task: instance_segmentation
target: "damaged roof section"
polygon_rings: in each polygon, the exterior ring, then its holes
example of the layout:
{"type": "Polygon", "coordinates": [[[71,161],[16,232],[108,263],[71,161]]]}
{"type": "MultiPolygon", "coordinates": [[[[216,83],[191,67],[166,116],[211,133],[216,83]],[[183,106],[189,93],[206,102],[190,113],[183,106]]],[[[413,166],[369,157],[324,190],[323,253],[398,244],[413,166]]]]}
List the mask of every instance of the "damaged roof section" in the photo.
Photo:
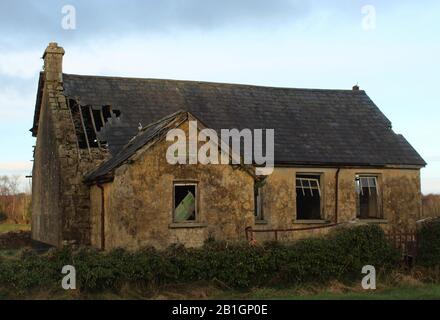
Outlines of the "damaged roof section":
{"type": "Polygon", "coordinates": [[[110,106],[105,106],[99,107],[87,105],[81,105],[76,101],[70,98],[68,103],[72,119],[77,136],[79,148],[84,149],[89,148],[87,149],[96,148],[107,149],[108,145],[106,139],[106,133],[110,130],[112,126],[116,126],[121,120],[121,113],[119,110],[115,110],[110,106]]]}

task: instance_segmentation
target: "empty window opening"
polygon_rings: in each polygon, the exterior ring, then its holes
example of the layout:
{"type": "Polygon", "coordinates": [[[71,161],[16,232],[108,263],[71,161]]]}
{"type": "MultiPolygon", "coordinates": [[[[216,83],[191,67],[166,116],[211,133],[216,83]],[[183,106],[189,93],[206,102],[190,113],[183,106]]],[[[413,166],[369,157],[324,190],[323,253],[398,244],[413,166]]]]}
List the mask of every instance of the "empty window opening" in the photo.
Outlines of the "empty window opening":
{"type": "Polygon", "coordinates": [[[297,215],[297,220],[321,220],[321,198],[320,175],[296,175],[296,193],[297,215]]]}
{"type": "Polygon", "coordinates": [[[382,218],[379,203],[379,192],[377,180],[377,176],[357,176],[355,181],[356,185],[357,199],[357,217],[361,219],[378,219],[382,218]]]}
{"type": "Polygon", "coordinates": [[[174,184],[174,222],[192,222],[196,221],[197,209],[197,184],[174,184]]]}
{"type": "Polygon", "coordinates": [[[259,221],[264,220],[263,211],[262,191],[262,187],[261,184],[257,183],[255,183],[254,188],[254,212],[255,220],[259,221]]]}

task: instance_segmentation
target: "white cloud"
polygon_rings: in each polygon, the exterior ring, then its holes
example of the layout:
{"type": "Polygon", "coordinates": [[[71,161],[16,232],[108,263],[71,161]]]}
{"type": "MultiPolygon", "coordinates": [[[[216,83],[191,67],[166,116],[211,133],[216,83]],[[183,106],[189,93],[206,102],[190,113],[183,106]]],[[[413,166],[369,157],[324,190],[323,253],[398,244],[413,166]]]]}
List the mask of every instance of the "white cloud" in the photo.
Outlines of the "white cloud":
{"type": "Polygon", "coordinates": [[[0,75],[25,79],[33,78],[42,68],[43,63],[40,57],[42,56],[42,52],[32,51],[22,51],[18,52],[14,52],[0,53],[0,75]]]}
{"type": "Polygon", "coordinates": [[[33,114],[33,109],[35,102],[35,94],[27,93],[25,89],[18,92],[19,88],[9,87],[0,88],[0,116],[2,119],[2,121],[29,118],[29,116],[33,114]]]}

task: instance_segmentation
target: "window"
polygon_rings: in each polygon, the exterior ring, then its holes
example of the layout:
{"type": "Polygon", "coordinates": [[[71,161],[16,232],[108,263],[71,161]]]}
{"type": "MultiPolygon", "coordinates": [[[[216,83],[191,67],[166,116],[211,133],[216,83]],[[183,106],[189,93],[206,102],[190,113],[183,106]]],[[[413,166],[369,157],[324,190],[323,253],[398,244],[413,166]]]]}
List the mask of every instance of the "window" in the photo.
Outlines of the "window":
{"type": "Polygon", "coordinates": [[[357,217],[361,219],[377,219],[381,218],[381,212],[379,204],[379,198],[378,181],[376,176],[361,176],[357,175],[355,181],[356,185],[357,199],[357,217]]]}
{"type": "Polygon", "coordinates": [[[175,183],[174,186],[174,219],[173,217],[175,223],[188,222],[195,222],[197,214],[197,184],[193,183],[190,184],[186,183],[175,183]]]}
{"type": "Polygon", "coordinates": [[[260,184],[256,183],[254,186],[254,213],[255,219],[256,221],[260,221],[264,220],[263,211],[262,192],[262,187],[260,184]]]}
{"type": "Polygon", "coordinates": [[[296,175],[296,193],[297,215],[297,220],[321,220],[321,194],[320,179],[320,175],[296,175]]]}

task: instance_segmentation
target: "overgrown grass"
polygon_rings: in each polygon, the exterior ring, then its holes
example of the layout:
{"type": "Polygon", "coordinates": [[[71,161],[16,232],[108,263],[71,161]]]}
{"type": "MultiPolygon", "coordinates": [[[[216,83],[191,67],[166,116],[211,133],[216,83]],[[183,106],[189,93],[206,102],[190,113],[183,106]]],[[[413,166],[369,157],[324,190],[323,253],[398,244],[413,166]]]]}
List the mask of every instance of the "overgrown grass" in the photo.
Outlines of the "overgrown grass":
{"type": "Polygon", "coordinates": [[[0,249],[0,258],[9,258],[11,259],[19,257],[20,253],[21,255],[21,250],[17,249],[0,249]]]}
{"type": "Polygon", "coordinates": [[[125,288],[119,292],[105,291],[92,293],[88,292],[56,290],[30,290],[25,295],[0,289],[0,300],[5,299],[71,300],[75,299],[88,300],[145,300],[149,299],[158,300],[272,300],[440,300],[440,284],[423,284],[411,285],[407,284],[396,286],[387,285],[372,291],[365,291],[355,284],[341,288],[336,285],[330,285],[319,288],[309,288],[305,286],[290,288],[256,288],[249,291],[241,291],[226,289],[221,289],[212,284],[204,283],[168,288],[164,288],[153,293],[144,291],[131,287],[125,288]]]}
{"type": "Polygon", "coordinates": [[[11,232],[22,231],[29,231],[30,229],[30,225],[22,224],[15,224],[5,223],[1,223],[0,226],[0,234],[11,232]]]}
{"type": "Polygon", "coordinates": [[[314,294],[304,294],[298,289],[271,289],[269,288],[257,289],[249,293],[231,292],[223,292],[211,298],[214,299],[237,300],[246,299],[269,300],[440,300],[440,285],[434,284],[426,284],[417,286],[405,286],[389,288],[379,290],[365,291],[356,290],[352,291],[335,293],[330,291],[323,290],[322,292],[314,294]]]}

